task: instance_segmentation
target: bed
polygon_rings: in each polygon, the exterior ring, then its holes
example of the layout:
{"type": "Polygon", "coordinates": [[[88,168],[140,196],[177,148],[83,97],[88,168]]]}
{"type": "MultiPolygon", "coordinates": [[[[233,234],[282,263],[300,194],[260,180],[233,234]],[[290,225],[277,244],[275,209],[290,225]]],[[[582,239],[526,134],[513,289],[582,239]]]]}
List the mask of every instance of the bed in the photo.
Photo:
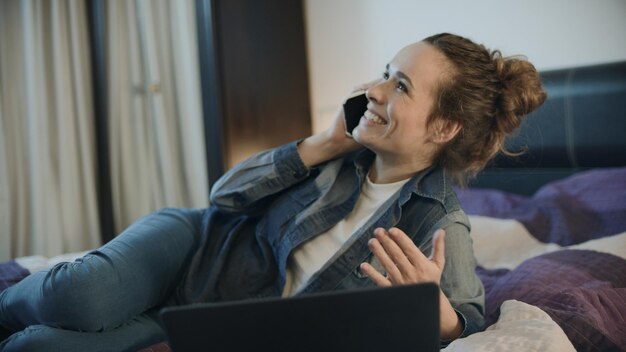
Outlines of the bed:
{"type": "Polygon", "coordinates": [[[466,188],[457,191],[461,204],[470,218],[474,248],[479,266],[477,272],[485,285],[486,295],[486,330],[451,344],[445,351],[490,350],[515,351],[626,351],[626,137],[626,62],[617,63],[546,72],[541,73],[549,97],[545,104],[525,120],[519,132],[507,142],[511,150],[527,149],[520,158],[499,157],[466,188]]]}
{"type": "MultiPolygon", "coordinates": [[[[525,149],[524,155],[514,158],[500,156],[466,188],[460,188],[456,191],[472,225],[471,233],[478,263],[477,272],[484,284],[486,292],[486,330],[455,341],[443,351],[626,351],[626,137],[626,62],[608,64],[544,72],[541,77],[550,96],[544,106],[527,118],[519,132],[507,142],[511,150],[525,149]]],[[[27,257],[0,264],[0,290],[17,282],[32,271],[47,267],[59,261],[70,260],[80,253],[55,258],[27,257]]],[[[170,351],[166,342],[148,348],[143,351],[170,351]]]]}

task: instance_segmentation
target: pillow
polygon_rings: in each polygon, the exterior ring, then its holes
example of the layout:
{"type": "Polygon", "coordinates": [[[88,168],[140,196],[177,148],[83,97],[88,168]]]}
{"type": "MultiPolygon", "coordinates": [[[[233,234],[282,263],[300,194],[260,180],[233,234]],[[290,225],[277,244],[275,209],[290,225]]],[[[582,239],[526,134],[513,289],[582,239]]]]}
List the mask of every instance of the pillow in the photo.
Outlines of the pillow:
{"type": "Polygon", "coordinates": [[[547,314],[537,307],[515,300],[507,300],[502,304],[500,317],[496,323],[490,326],[484,331],[454,341],[441,351],[450,352],[457,352],[496,350],[504,352],[509,351],[516,351],[541,352],[546,351],[575,352],[576,350],[563,331],[547,314]]]}

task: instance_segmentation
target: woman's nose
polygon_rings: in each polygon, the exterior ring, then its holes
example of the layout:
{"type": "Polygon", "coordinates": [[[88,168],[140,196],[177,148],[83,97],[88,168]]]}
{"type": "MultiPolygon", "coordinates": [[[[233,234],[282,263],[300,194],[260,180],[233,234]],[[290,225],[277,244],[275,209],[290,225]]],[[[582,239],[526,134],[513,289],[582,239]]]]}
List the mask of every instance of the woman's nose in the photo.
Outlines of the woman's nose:
{"type": "Polygon", "coordinates": [[[382,104],[384,101],[384,91],[383,91],[385,81],[380,81],[375,84],[366,90],[366,95],[369,101],[373,102],[375,104],[382,104]]]}

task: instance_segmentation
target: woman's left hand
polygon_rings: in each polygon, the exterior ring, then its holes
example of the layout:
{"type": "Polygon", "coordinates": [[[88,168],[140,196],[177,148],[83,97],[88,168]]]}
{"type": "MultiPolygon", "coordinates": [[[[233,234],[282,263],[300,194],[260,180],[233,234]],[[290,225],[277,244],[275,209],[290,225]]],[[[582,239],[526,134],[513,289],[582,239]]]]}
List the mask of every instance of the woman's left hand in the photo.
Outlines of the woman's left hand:
{"type": "MultiPolygon", "coordinates": [[[[429,282],[440,284],[441,278],[445,263],[445,244],[444,240],[445,231],[439,228],[434,235],[432,255],[428,258],[424,255],[407,235],[399,229],[393,228],[386,231],[382,228],[377,228],[374,232],[374,237],[369,242],[370,248],[387,273],[387,275],[383,275],[368,263],[361,263],[361,270],[376,284],[381,287],[386,287],[394,285],[411,284],[429,282]]],[[[463,327],[458,315],[441,289],[440,290],[440,337],[444,340],[453,340],[461,335],[463,327]]]]}
{"type": "Polygon", "coordinates": [[[444,247],[445,232],[441,229],[437,230],[433,239],[433,249],[431,257],[426,257],[403,231],[395,227],[388,230],[377,228],[374,232],[374,237],[369,242],[370,249],[386,271],[387,275],[381,273],[368,263],[361,263],[361,270],[376,284],[381,287],[428,282],[433,282],[439,285],[445,264],[444,247]]]}

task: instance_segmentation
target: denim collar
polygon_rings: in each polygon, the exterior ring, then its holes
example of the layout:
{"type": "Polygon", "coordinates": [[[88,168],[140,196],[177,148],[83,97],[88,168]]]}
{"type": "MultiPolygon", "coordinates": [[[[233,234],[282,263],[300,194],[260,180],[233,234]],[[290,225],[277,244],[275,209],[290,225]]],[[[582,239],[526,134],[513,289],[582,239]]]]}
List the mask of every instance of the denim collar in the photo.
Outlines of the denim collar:
{"type": "MultiPolygon", "coordinates": [[[[436,200],[445,206],[445,198],[452,186],[451,181],[443,168],[435,166],[430,166],[414,175],[402,188],[399,198],[399,204],[402,205],[408,201],[413,193],[419,196],[430,198],[436,200]]],[[[362,183],[363,182],[372,163],[375,157],[375,153],[368,149],[357,152],[354,158],[354,163],[357,175],[362,183]]]]}

